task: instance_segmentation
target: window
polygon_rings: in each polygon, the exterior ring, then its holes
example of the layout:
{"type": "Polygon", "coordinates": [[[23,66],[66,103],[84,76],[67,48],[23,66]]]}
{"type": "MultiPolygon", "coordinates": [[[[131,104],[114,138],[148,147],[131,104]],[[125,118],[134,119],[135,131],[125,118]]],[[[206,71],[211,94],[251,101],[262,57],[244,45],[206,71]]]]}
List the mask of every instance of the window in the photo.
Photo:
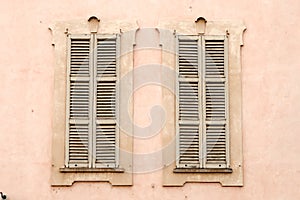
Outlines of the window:
{"type": "Polygon", "coordinates": [[[190,169],[210,169],[208,168],[220,169],[229,168],[229,157],[228,142],[229,138],[228,127],[228,98],[227,91],[228,85],[227,76],[227,58],[228,54],[227,43],[227,36],[189,36],[177,35],[177,75],[178,73],[177,87],[176,120],[177,142],[176,146],[177,150],[177,159],[176,166],[179,170],[183,168],[190,169]]]}
{"type": "Polygon", "coordinates": [[[116,85],[118,77],[119,65],[119,45],[120,35],[108,35],[89,34],[85,35],[68,35],[68,59],[67,106],[66,139],[66,162],[65,166],[68,168],[78,167],[83,168],[119,168],[118,157],[119,152],[118,145],[119,132],[116,117],[118,110],[118,93],[116,85]]]}
{"type": "Polygon", "coordinates": [[[52,150],[52,173],[51,182],[52,186],[71,186],[74,182],[91,181],[98,181],[109,182],[113,185],[132,185],[132,164],[133,140],[132,135],[133,127],[124,120],[133,115],[132,101],[128,102],[128,97],[133,91],[133,79],[126,75],[133,70],[133,49],[135,42],[135,32],[137,28],[135,22],[112,21],[99,21],[96,17],[92,17],[88,20],[79,20],[63,22],[58,22],[51,28],[53,36],[53,43],[56,63],[55,68],[54,101],[52,150]],[[120,83],[120,79],[125,76],[126,80],[120,83]],[[122,107],[117,105],[127,105],[122,107]]]}
{"type": "Polygon", "coordinates": [[[161,22],[159,27],[162,51],[162,65],[168,67],[175,72],[173,91],[177,91],[175,95],[167,89],[163,89],[164,100],[163,105],[168,117],[162,131],[164,151],[163,156],[164,167],[163,172],[163,186],[181,186],[189,182],[217,182],[224,186],[243,186],[242,128],[242,114],[241,71],[240,48],[243,44],[243,34],[245,27],[241,21],[207,21],[203,18],[198,18],[196,22],[190,21],[173,21],[161,22]]]}

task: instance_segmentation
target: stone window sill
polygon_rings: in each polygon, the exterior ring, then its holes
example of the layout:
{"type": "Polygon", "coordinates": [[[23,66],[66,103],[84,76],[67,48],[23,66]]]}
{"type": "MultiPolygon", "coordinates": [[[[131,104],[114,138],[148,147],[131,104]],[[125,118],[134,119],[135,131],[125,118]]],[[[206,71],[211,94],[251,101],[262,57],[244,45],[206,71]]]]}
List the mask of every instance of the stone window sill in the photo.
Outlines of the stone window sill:
{"type": "Polygon", "coordinates": [[[123,173],[126,171],[122,168],[60,168],[59,171],[63,173],[123,173]]]}
{"type": "Polygon", "coordinates": [[[176,168],[172,171],[175,173],[232,173],[233,170],[230,168],[215,169],[205,168],[189,168],[191,169],[185,168],[176,168]]]}

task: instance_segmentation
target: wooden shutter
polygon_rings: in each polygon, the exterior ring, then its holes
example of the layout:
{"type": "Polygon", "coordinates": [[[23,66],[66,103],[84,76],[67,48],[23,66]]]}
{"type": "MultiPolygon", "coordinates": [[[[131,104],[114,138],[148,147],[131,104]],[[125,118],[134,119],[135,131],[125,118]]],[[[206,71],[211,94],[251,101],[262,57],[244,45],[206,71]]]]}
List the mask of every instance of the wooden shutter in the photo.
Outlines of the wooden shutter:
{"type": "Polygon", "coordinates": [[[200,142],[200,131],[199,127],[200,121],[201,90],[199,78],[200,75],[199,70],[199,44],[202,41],[196,36],[178,36],[177,40],[177,50],[178,54],[177,67],[178,78],[177,85],[177,102],[176,106],[177,132],[177,160],[176,164],[178,168],[195,168],[200,166],[200,150],[199,146],[200,142]]]}
{"type": "Polygon", "coordinates": [[[91,79],[91,52],[92,44],[90,35],[68,35],[68,68],[67,75],[68,73],[67,84],[67,106],[66,131],[67,135],[66,144],[66,167],[87,167],[91,166],[91,160],[90,147],[92,136],[91,137],[92,125],[91,121],[92,111],[91,113],[92,105],[91,88],[92,84],[91,79]]]}
{"type": "Polygon", "coordinates": [[[95,167],[108,168],[114,168],[118,167],[118,148],[119,144],[118,135],[119,130],[117,125],[116,116],[118,112],[118,94],[117,89],[119,58],[119,35],[109,35],[111,36],[98,35],[96,39],[95,60],[95,65],[96,67],[94,72],[96,81],[94,87],[96,88],[95,93],[95,106],[96,104],[95,114],[94,143],[94,159],[95,167]]]}
{"type": "Polygon", "coordinates": [[[205,147],[204,156],[204,167],[209,168],[227,168],[229,164],[228,140],[229,142],[228,133],[229,128],[228,101],[228,82],[227,61],[228,55],[227,36],[205,36],[202,38],[204,46],[203,60],[204,72],[203,72],[205,81],[203,91],[204,91],[203,98],[204,103],[203,106],[205,122],[204,127],[203,142],[205,147]]]}

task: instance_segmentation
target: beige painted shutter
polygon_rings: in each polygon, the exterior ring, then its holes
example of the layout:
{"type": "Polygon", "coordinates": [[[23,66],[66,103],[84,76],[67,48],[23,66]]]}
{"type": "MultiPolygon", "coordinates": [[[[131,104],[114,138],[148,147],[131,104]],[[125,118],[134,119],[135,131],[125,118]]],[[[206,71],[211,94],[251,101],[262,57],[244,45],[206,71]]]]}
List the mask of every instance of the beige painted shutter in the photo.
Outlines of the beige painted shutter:
{"type": "Polygon", "coordinates": [[[95,93],[95,102],[96,107],[95,114],[94,143],[94,159],[95,167],[106,168],[114,168],[118,167],[118,148],[119,144],[118,135],[118,125],[116,120],[116,116],[118,112],[118,91],[116,91],[118,81],[119,51],[119,45],[120,35],[111,35],[107,36],[103,35],[97,35],[95,54],[96,59],[95,62],[95,77],[96,79],[94,87],[96,88],[95,93]]]}
{"type": "Polygon", "coordinates": [[[176,164],[178,168],[195,168],[200,167],[200,150],[199,146],[200,142],[200,132],[199,125],[200,121],[201,95],[200,79],[199,78],[200,74],[199,67],[199,45],[201,41],[198,36],[177,36],[177,50],[178,54],[177,58],[177,69],[178,79],[176,89],[177,93],[176,116],[177,124],[176,122],[177,142],[177,155],[176,164]]]}
{"type": "Polygon", "coordinates": [[[91,79],[91,52],[92,44],[90,35],[68,35],[68,64],[67,93],[67,106],[66,131],[67,135],[66,144],[66,167],[91,167],[91,156],[89,148],[91,147],[91,141],[92,137],[90,133],[92,128],[91,118],[92,114],[91,110],[92,106],[91,89],[92,84],[91,79]]]}
{"type": "Polygon", "coordinates": [[[229,164],[228,140],[229,142],[228,133],[229,128],[228,101],[228,63],[228,51],[227,36],[204,36],[202,43],[204,44],[203,63],[204,67],[203,71],[205,81],[203,91],[204,91],[203,100],[204,102],[203,107],[205,118],[203,141],[205,147],[204,150],[204,168],[227,168],[229,164]]]}

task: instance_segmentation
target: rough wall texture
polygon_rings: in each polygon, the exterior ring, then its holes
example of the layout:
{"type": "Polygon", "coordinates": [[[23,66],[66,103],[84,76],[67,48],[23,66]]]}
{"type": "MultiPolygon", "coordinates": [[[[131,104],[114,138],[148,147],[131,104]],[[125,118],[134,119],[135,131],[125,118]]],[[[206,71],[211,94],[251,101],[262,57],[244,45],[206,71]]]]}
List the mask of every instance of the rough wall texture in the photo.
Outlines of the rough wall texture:
{"type": "MultiPolygon", "coordinates": [[[[299,76],[300,70],[299,51],[300,29],[298,28],[300,19],[300,2],[296,0],[282,1],[272,0],[240,1],[236,0],[222,1],[213,0],[163,1],[95,1],[78,1],[56,0],[50,2],[34,0],[28,1],[14,0],[0,3],[0,72],[1,76],[0,111],[0,153],[1,157],[0,168],[0,191],[5,191],[10,199],[159,199],[287,199],[300,199],[300,160],[299,156],[300,148],[298,136],[300,129],[300,83],[299,76]],[[134,175],[134,187],[113,187],[108,183],[76,183],[71,187],[50,187],[52,118],[53,112],[54,60],[53,48],[51,42],[52,37],[48,27],[56,21],[87,18],[93,14],[104,20],[122,19],[135,20],[141,28],[154,27],[162,20],[193,20],[202,15],[209,20],[243,20],[247,28],[244,37],[244,46],[242,50],[243,85],[243,107],[244,169],[244,187],[222,187],[218,184],[196,183],[189,183],[182,187],[162,187],[162,171],[158,170],[151,173],[143,173],[134,175]]],[[[148,114],[151,107],[161,102],[161,89],[156,86],[146,86],[135,92],[135,109],[136,123],[142,126],[150,123],[148,114]]],[[[160,55],[157,51],[145,50],[136,53],[135,66],[160,62],[160,55]]],[[[144,153],[160,148],[160,139],[159,135],[148,140],[135,141],[134,149],[138,152],[144,153]]]]}

